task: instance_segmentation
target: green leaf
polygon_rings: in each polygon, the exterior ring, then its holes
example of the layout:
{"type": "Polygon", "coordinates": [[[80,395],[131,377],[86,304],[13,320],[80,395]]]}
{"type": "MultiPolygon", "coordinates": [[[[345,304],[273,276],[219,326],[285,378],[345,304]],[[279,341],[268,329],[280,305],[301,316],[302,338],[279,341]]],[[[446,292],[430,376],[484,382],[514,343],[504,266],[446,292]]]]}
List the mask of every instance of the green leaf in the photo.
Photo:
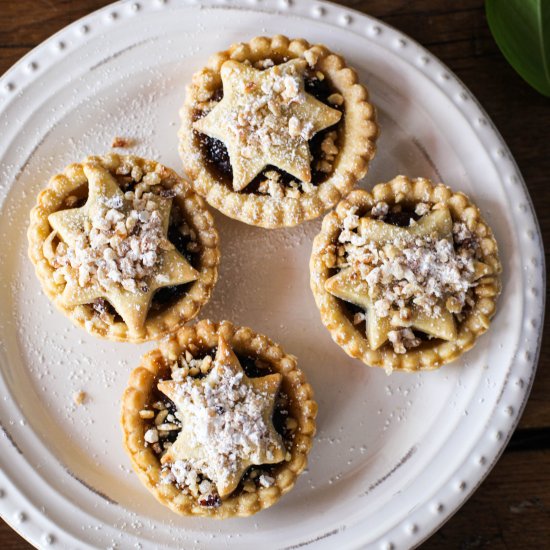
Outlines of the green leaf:
{"type": "Polygon", "coordinates": [[[524,79],[534,88],[543,95],[550,97],[550,0],[486,0],[485,5],[487,18],[490,29],[496,42],[506,59],[519,74],[524,79]]]}

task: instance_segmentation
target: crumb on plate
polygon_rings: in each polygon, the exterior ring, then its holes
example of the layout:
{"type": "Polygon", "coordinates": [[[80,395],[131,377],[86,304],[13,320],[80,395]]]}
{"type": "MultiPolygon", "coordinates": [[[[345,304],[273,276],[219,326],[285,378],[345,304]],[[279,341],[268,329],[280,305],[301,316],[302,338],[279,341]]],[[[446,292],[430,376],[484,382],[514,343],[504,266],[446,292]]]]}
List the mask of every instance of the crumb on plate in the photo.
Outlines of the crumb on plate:
{"type": "Polygon", "coordinates": [[[113,148],[127,148],[131,147],[135,144],[135,140],[128,138],[117,136],[113,139],[111,146],[113,148]]]}
{"type": "Polygon", "coordinates": [[[73,394],[73,400],[75,404],[80,406],[86,402],[88,396],[87,395],[83,390],[79,390],[73,394]]]}

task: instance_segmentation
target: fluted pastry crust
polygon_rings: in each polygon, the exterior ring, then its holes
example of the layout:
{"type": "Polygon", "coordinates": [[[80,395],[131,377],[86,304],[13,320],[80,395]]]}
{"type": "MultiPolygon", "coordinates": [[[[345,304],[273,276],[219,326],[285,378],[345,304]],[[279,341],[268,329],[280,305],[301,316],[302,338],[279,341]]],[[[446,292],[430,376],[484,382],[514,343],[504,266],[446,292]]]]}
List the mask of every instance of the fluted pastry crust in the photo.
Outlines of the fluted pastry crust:
{"type": "Polygon", "coordinates": [[[81,163],[70,164],[61,174],[53,176],[44,190],[38,195],[37,204],[31,211],[28,233],[29,255],[44,291],[56,306],[61,311],[77,325],[94,335],[111,340],[137,343],[160,338],[174,331],[184,323],[196,316],[200,309],[209,299],[217,279],[220,254],[218,246],[218,236],[213,219],[204,202],[175,172],[154,161],[132,156],[110,154],[103,156],[90,156],[81,163]],[[50,214],[67,209],[65,202],[68,197],[85,189],[88,182],[83,169],[84,163],[98,163],[113,174],[124,163],[139,167],[144,173],[155,172],[162,174],[162,186],[175,192],[173,200],[183,212],[186,222],[195,232],[200,249],[197,268],[199,278],[191,283],[185,293],[176,302],[149,313],[140,332],[131,332],[126,324],[120,320],[108,322],[98,316],[91,305],[66,306],[60,298],[67,283],[54,280],[54,267],[46,255],[45,248],[53,230],[48,220],[50,214]]]}
{"type": "Polygon", "coordinates": [[[454,360],[474,345],[478,337],[486,331],[495,312],[497,299],[501,289],[500,274],[502,269],[498,254],[498,247],[491,230],[482,217],[478,207],[473,204],[467,196],[442,184],[435,185],[425,178],[410,179],[404,176],[398,176],[389,182],[376,185],[371,191],[355,190],[324,218],[321,231],[314,240],[310,264],[310,283],[322,321],[330,332],[333,339],[350,356],[359,359],[369,366],[382,367],[388,370],[414,371],[435,369],[454,360]],[[331,246],[337,242],[342,229],[342,222],[352,207],[357,207],[357,215],[368,215],[373,206],[381,202],[391,205],[399,204],[413,209],[420,202],[429,204],[431,208],[448,207],[454,222],[463,222],[479,241],[482,254],[480,261],[489,266],[490,272],[479,279],[473,288],[474,304],[468,311],[463,320],[457,323],[457,337],[453,342],[435,339],[424,342],[417,348],[409,349],[403,354],[395,353],[389,343],[375,350],[371,348],[365,333],[353,324],[346,312],[346,303],[325,290],[325,281],[334,274],[334,258],[331,246]]]}
{"type": "Polygon", "coordinates": [[[317,217],[332,207],[352,190],[356,184],[367,172],[368,166],[375,153],[375,143],[378,133],[374,108],[369,102],[368,93],[365,87],[359,83],[357,73],[346,65],[345,60],[322,45],[311,45],[304,39],[291,39],[278,35],[273,37],[256,37],[246,43],[236,43],[227,50],[217,53],[210,58],[206,67],[195,74],[192,82],[187,88],[186,100],[180,112],[182,122],[179,134],[179,149],[184,169],[188,175],[195,190],[213,206],[228,216],[247,223],[268,228],[292,226],[317,217]],[[327,179],[318,185],[314,191],[302,194],[298,197],[285,196],[280,198],[254,193],[236,192],[211,172],[202,156],[198,135],[192,126],[198,115],[197,106],[212,100],[216,91],[222,89],[221,68],[227,60],[256,62],[271,58],[283,60],[302,58],[308,60],[314,71],[321,71],[333,90],[343,97],[344,115],[338,126],[340,148],[327,179]]]}
{"type": "Polygon", "coordinates": [[[305,469],[315,430],[315,420],[317,405],[313,398],[313,391],[301,370],[297,368],[296,358],[287,354],[267,337],[256,333],[249,328],[235,326],[226,320],[220,323],[204,320],[193,325],[184,327],[161,342],[160,347],[146,354],[142,359],[141,365],[133,371],[122,399],[121,422],[126,450],[130,457],[133,467],[142,482],[160,502],[179,514],[211,517],[219,519],[251,515],[274,504],[283,495],[292,489],[299,474],[305,469]],[[161,464],[159,458],[145,442],[144,437],[146,425],[139,412],[150,403],[153,390],[160,378],[170,373],[170,365],[185,351],[201,352],[210,351],[216,348],[221,333],[237,355],[255,357],[268,364],[270,373],[279,373],[283,376],[282,389],[289,397],[289,413],[296,419],[298,426],[292,442],[289,459],[276,466],[272,474],[275,483],[269,487],[258,487],[252,492],[236,491],[222,500],[219,507],[202,507],[194,497],[184,493],[173,484],[161,482],[161,464]]]}

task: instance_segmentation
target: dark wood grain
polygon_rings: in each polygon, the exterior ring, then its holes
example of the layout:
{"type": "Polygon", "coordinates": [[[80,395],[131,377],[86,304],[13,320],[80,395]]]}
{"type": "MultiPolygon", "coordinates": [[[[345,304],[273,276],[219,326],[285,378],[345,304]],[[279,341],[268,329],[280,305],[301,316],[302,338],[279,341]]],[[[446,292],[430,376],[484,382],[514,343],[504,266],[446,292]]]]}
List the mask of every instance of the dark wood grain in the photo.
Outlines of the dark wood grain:
{"type": "MultiPolygon", "coordinates": [[[[550,250],[550,138],[550,101],[535,92],[509,67],[495,44],[487,27],[482,0],[344,0],[340,3],[377,17],[414,38],[450,67],[472,92],[484,107],[509,146],[527,183],[541,227],[546,250],[550,250]]],[[[499,550],[522,548],[550,548],[550,398],[550,339],[546,339],[550,322],[546,319],[538,371],[531,395],[517,431],[500,461],[480,488],[455,516],[423,545],[425,550],[484,548],[499,550]]],[[[67,24],[108,3],[102,0],[2,0],[0,8],[0,74],[5,71],[24,54],[67,24]]],[[[17,550],[31,547],[4,523],[0,521],[0,549],[17,550]]]]}
{"type": "Polygon", "coordinates": [[[422,550],[479,549],[485,548],[493,550],[542,549],[550,548],[550,450],[542,451],[506,452],[485,481],[470,500],[455,515],[449,522],[422,545],[422,550]]]}

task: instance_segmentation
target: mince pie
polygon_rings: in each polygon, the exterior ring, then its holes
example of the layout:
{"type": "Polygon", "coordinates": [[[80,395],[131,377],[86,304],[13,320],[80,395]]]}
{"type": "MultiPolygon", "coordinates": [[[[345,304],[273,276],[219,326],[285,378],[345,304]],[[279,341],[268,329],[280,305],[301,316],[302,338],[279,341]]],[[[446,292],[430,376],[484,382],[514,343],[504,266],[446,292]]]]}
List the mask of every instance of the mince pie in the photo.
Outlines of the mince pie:
{"type": "Polygon", "coordinates": [[[229,216],[253,225],[272,227],[292,226],[316,217],[336,204],[366,174],[369,162],[373,158],[378,129],[366,89],[359,84],[356,72],[346,66],[345,61],[322,45],[312,46],[303,39],[290,40],[283,36],[253,38],[249,43],[238,43],[211,57],[206,67],[194,75],[181,113],[182,125],[179,133],[181,158],[194,188],[213,206],[229,216]]]}
{"type": "Polygon", "coordinates": [[[296,478],[305,468],[315,429],[316,406],[310,386],[296,366],[296,360],[264,336],[256,334],[249,328],[235,327],[229,322],[200,321],[197,325],[184,327],[161,343],[160,347],[144,356],[140,367],[134,370],[123,398],[121,419],[126,450],[140,479],[159,501],[178,514],[222,518],[251,515],[273,504],[294,486],[296,478]]]}
{"type": "Polygon", "coordinates": [[[38,202],[31,212],[28,234],[29,254],[45,292],[58,308],[74,322],[92,334],[113,340],[139,342],[158,338],[173,331],[197,314],[203,304],[207,302],[216,281],[219,261],[218,238],[212,218],[204,202],[175,172],[156,162],[135,157],[112,154],[101,157],[89,157],[82,163],[69,165],[62,174],[55,175],[38,197],[38,202]]]}
{"type": "Polygon", "coordinates": [[[410,371],[436,368],[455,359],[474,345],[477,338],[488,329],[500,290],[500,264],[496,241],[476,206],[462,193],[455,193],[442,184],[434,186],[426,179],[409,179],[401,175],[390,182],[376,185],[371,192],[355,190],[325,217],[321,231],[314,240],[310,265],[312,289],[324,323],[337,343],[351,356],[360,359],[368,365],[410,371]]]}

